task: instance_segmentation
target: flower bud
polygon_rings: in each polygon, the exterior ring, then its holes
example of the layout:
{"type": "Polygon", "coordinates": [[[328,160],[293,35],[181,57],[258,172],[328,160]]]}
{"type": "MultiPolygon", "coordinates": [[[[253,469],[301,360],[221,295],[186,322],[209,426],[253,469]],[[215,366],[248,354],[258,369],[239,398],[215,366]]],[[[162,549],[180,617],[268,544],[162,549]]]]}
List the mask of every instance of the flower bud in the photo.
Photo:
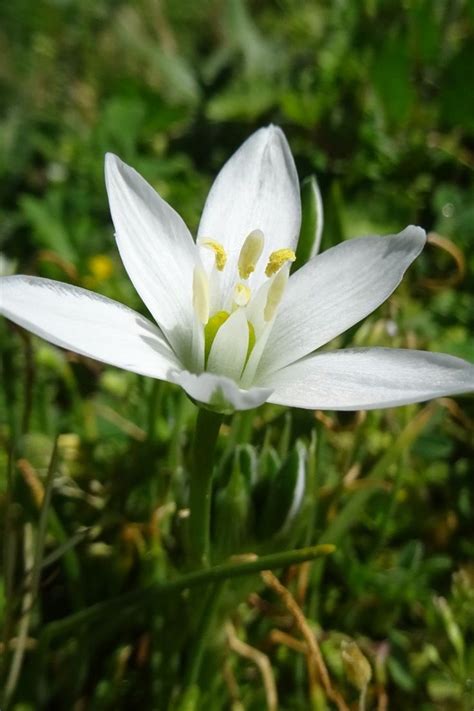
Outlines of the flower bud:
{"type": "Polygon", "coordinates": [[[371,679],[372,675],[372,670],[369,662],[355,642],[351,640],[348,641],[344,640],[341,644],[341,654],[344,667],[345,673],[350,683],[360,692],[364,691],[371,679]]]}

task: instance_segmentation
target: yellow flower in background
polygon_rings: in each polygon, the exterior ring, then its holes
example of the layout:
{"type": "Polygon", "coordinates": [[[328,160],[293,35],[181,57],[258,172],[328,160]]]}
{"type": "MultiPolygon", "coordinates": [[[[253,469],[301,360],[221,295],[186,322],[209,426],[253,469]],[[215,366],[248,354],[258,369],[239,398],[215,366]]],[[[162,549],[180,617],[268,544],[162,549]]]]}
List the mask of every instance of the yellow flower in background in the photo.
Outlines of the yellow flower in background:
{"type": "Polygon", "coordinates": [[[110,257],[104,254],[98,254],[89,258],[88,262],[88,266],[93,278],[92,281],[99,283],[110,278],[114,270],[114,264],[110,257]]]}

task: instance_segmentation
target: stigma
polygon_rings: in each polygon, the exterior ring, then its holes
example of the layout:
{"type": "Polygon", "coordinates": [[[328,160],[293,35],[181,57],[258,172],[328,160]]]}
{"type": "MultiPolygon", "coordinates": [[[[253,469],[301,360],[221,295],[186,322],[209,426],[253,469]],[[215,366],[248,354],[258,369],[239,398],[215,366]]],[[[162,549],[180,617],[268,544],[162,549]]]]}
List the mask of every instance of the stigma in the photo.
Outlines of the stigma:
{"type": "Polygon", "coordinates": [[[251,298],[251,291],[249,287],[245,284],[241,283],[237,283],[234,288],[233,297],[234,303],[238,306],[246,306],[249,302],[251,298]]]}

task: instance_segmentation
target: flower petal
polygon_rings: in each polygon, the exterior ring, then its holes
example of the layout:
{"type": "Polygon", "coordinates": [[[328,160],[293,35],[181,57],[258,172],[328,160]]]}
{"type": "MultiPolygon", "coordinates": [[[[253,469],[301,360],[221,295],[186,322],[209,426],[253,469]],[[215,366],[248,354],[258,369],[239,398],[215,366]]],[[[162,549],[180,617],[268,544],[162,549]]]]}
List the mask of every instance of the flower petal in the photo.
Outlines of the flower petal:
{"type": "MultiPolygon", "coordinates": [[[[248,388],[254,381],[262,356],[265,351],[268,340],[272,331],[278,307],[278,293],[275,307],[269,321],[264,320],[267,310],[266,306],[269,298],[269,292],[275,289],[275,281],[279,281],[283,286],[283,290],[287,282],[289,270],[289,266],[284,266],[282,270],[275,275],[271,277],[262,285],[252,301],[247,308],[247,318],[254,328],[256,340],[241,377],[241,385],[248,388]]],[[[277,284],[277,289],[281,288],[277,284]]]]}
{"type": "Polygon", "coordinates": [[[274,388],[274,392],[269,401],[278,404],[311,409],[350,410],[385,408],[423,401],[440,396],[474,392],[474,365],[453,356],[414,350],[382,348],[348,349],[312,355],[258,381],[258,386],[274,388]]]}
{"type": "Polygon", "coordinates": [[[12,276],[0,278],[0,313],[16,323],[58,346],[127,370],[156,378],[165,379],[170,368],[180,367],[179,362],[158,328],[140,314],[117,302],[90,291],[52,280],[26,276],[12,276]]]}
{"type": "Polygon", "coordinates": [[[259,374],[275,371],[321,347],[368,315],[387,299],[400,282],[407,268],[422,250],[427,236],[421,227],[409,226],[399,234],[386,237],[366,237],[346,241],[317,256],[291,276],[259,367],[259,374]]]}
{"type": "MultiPolygon", "coordinates": [[[[295,249],[301,222],[301,209],[299,183],[292,155],[283,132],[274,125],[259,130],[250,136],[222,168],[210,190],[199,226],[198,239],[214,239],[221,243],[227,252],[228,258],[223,274],[224,300],[237,276],[237,266],[240,250],[248,233],[258,229],[263,232],[265,240],[263,252],[249,281],[253,289],[264,279],[264,271],[270,252],[285,248],[295,249]]],[[[202,257],[208,267],[213,263],[213,255],[206,250],[202,257]]]]}
{"type": "Polygon", "coordinates": [[[186,361],[190,358],[190,347],[193,315],[192,302],[193,269],[199,259],[198,252],[189,231],[181,218],[136,171],[111,154],[107,154],[105,168],[107,189],[112,217],[115,226],[117,243],[123,263],[137,291],[180,358],[186,361]]]}
{"type": "Polygon", "coordinates": [[[209,406],[209,408],[223,413],[228,414],[236,410],[246,410],[255,408],[267,401],[272,392],[271,388],[252,388],[248,390],[241,390],[234,381],[224,376],[206,372],[199,374],[193,374],[187,371],[176,371],[170,373],[169,380],[181,386],[192,399],[209,406]]]}
{"type": "Polygon", "coordinates": [[[220,327],[214,339],[209,355],[207,366],[207,370],[227,377],[237,381],[239,380],[247,357],[249,336],[249,330],[245,312],[243,308],[238,308],[220,327]]]}

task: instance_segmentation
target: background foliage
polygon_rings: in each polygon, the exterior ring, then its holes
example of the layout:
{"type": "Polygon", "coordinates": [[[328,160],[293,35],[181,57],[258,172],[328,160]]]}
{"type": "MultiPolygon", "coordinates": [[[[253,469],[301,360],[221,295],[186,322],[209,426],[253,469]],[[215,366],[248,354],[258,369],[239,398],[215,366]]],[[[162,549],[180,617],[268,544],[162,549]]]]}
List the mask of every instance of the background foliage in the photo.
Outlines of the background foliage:
{"type": "MultiPolygon", "coordinates": [[[[472,171],[474,163],[474,3],[470,0],[274,0],[137,1],[17,0],[0,7],[0,268],[3,273],[33,273],[84,286],[143,310],[115,251],[103,179],[103,153],[112,150],[141,172],[195,230],[210,182],[222,163],[254,129],[271,121],[285,128],[301,177],[316,173],[326,207],[322,249],[356,235],[395,232],[412,222],[423,225],[434,237],[394,296],[364,323],[338,339],[338,345],[388,345],[439,350],[473,360],[474,209],[472,171]]],[[[5,622],[1,656],[5,702],[17,709],[166,709],[179,686],[196,620],[188,599],[166,595],[150,610],[108,605],[110,599],[174,577],[180,569],[194,407],[175,387],[141,378],[58,350],[3,321],[0,325],[3,374],[0,401],[2,568],[0,614],[5,622]],[[101,602],[94,622],[80,624],[72,615],[101,602]],[[59,433],[57,456],[47,475],[54,441],[59,433]],[[57,620],[70,620],[69,626],[50,627],[57,620]]],[[[474,703],[474,575],[472,459],[473,403],[469,398],[443,399],[430,404],[362,414],[313,413],[266,406],[253,415],[238,415],[222,428],[214,515],[214,562],[235,553],[272,551],[324,541],[336,543],[337,551],[323,562],[278,571],[281,579],[297,596],[311,628],[316,630],[333,682],[353,705],[358,697],[341,663],[340,640],[355,639],[373,668],[367,707],[403,709],[470,709],[474,703]],[[280,529],[287,510],[261,513],[281,469],[297,440],[307,454],[307,487],[301,513],[286,532],[280,529]]],[[[234,634],[270,658],[282,709],[333,708],[316,680],[308,685],[304,651],[274,637],[275,628],[298,639],[291,616],[257,574],[224,589],[216,605],[218,620],[232,619],[234,634]]],[[[262,709],[268,701],[256,664],[229,648],[222,626],[217,627],[198,707],[262,709]]]]}

